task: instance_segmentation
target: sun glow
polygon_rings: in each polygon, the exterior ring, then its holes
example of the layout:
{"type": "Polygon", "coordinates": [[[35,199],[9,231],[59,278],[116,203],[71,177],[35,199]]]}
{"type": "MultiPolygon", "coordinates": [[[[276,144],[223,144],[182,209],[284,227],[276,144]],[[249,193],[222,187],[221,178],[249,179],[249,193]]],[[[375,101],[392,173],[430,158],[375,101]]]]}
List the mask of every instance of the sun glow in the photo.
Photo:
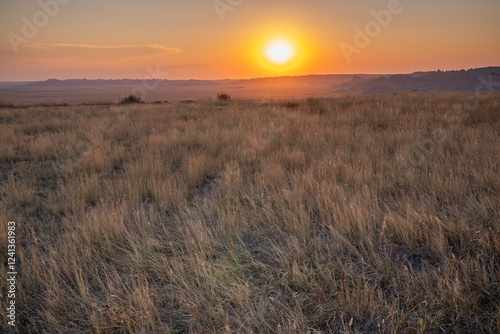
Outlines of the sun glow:
{"type": "Polygon", "coordinates": [[[295,49],[290,42],[286,41],[272,41],[267,47],[265,51],[265,55],[267,59],[275,64],[280,65],[285,64],[292,60],[296,53],[295,49]]]}
{"type": "Polygon", "coordinates": [[[314,46],[310,43],[311,39],[310,34],[306,33],[305,29],[286,25],[273,25],[269,26],[262,26],[260,30],[255,30],[252,34],[253,36],[246,40],[247,47],[241,49],[242,53],[241,58],[249,61],[251,65],[260,76],[290,76],[297,75],[305,71],[310,72],[306,69],[315,61],[313,56],[314,46]]]}

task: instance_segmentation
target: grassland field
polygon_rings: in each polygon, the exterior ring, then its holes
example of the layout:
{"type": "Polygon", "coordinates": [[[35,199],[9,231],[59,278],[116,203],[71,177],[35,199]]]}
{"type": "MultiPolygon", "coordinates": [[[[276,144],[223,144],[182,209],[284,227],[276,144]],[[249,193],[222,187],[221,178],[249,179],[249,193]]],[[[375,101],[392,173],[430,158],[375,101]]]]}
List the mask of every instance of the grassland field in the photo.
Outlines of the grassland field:
{"type": "Polygon", "coordinates": [[[384,95],[349,95],[327,98],[258,101],[242,100],[221,101],[206,99],[189,104],[42,107],[0,108],[0,254],[7,254],[7,222],[17,222],[17,327],[11,330],[6,318],[7,268],[0,269],[0,329],[25,333],[500,333],[500,95],[443,92],[384,95]]]}

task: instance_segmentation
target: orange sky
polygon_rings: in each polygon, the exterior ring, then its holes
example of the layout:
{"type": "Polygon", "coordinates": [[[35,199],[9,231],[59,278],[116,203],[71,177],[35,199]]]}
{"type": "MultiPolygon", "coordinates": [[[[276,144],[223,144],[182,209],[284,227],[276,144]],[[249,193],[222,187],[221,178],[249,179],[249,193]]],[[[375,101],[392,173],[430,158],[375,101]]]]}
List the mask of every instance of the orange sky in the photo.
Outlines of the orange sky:
{"type": "Polygon", "coordinates": [[[80,78],[145,78],[148,74],[147,68],[159,69],[171,79],[208,79],[243,78],[284,75],[365,73],[405,73],[422,70],[455,69],[500,65],[500,1],[494,0],[407,0],[365,1],[343,0],[215,0],[45,0],[37,1],[2,0],[0,4],[0,81],[11,81],[80,78]],[[275,38],[288,39],[298,51],[292,62],[283,66],[273,66],[262,59],[264,46],[275,38]],[[361,30],[365,37],[356,36],[361,30]]]}

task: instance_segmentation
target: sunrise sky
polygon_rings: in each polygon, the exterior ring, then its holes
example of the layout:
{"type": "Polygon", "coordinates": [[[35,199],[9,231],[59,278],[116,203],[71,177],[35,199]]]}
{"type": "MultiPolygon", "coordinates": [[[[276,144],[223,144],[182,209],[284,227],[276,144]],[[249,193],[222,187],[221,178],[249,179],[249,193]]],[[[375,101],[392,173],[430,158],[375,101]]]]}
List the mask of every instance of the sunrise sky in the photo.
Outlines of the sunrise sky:
{"type": "Polygon", "coordinates": [[[122,0],[2,0],[0,4],[0,81],[14,81],[80,78],[94,79],[143,78],[148,75],[146,68],[161,68],[161,72],[168,72],[168,79],[208,79],[245,78],[284,75],[365,73],[406,73],[423,70],[446,70],[500,65],[500,0],[401,0],[399,6],[395,0],[358,1],[354,0],[220,0],[122,0]],[[369,40],[356,41],[356,27],[364,31],[367,26],[371,28],[369,40]],[[382,16],[377,24],[372,13],[387,13],[392,8],[391,17],[382,16]],[[356,48],[356,52],[346,57],[345,46],[356,48]]]}

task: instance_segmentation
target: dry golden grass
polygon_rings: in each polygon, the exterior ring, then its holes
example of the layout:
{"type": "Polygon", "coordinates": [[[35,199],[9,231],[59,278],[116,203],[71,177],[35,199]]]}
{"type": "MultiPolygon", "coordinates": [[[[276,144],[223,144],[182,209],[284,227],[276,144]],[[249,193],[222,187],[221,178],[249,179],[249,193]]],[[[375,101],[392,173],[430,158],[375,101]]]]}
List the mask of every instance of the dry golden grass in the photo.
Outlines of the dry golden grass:
{"type": "MultiPolygon", "coordinates": [[[[0,252],[5,255],[7,221],[18,222],[18,329],[24,333],[213,333],[462,332],[500,332],[500,95],[483,96],[444,93],[385,96],[347,96],[335,98],[265,102],[233,100],[223,104],[204,100],[194,105],[157,105],[0,108],[0,252]]],[[[0,270],[1,295],[6,291],[6,270],[0,270]]],[[[0,325],[8,332],[6,317],[1,316],[0,325]]],[[[5,298],[1,298],[0,311],[5,314],[5,298]]]]}

